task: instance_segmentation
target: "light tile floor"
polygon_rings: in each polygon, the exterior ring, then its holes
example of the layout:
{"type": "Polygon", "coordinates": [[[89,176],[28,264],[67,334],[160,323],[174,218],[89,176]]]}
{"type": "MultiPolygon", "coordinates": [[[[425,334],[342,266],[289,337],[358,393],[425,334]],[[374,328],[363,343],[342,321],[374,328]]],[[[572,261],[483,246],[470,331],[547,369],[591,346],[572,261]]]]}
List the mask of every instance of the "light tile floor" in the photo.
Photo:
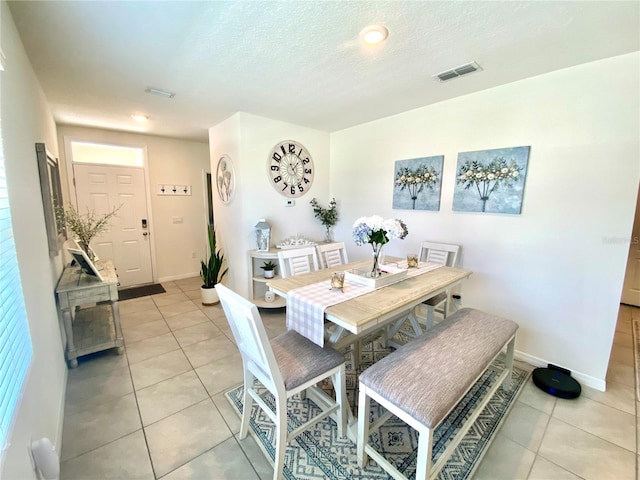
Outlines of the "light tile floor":
{"type": "MultiPolygon", "coordinates": [[[[239,419],[223,395],[225,391],[242,382],[241,360],[220,305],[206,308],[199,303],[200,278],[163,283],[167,293],[120,302],[121,321],[126,345],[126,356],[104,352],[80,359],[78,368],[69,371],[61,457],[61,479],[242,479],[271,479],[274,472],[252,438],[238,439],[239,419]]],[[[635,398],[631,320],[640,317],[640,309],[621,306],[605,393],[583,386],[583,395],[578,400],[560,400],[541,392],[529,381],[495,439],[475,475],[475,479],[635,479],[638,466],[638,403],[635,398]]],[[[284,314],[267,312],[262,316],[271,337],[284,331],[284,314]]]]}

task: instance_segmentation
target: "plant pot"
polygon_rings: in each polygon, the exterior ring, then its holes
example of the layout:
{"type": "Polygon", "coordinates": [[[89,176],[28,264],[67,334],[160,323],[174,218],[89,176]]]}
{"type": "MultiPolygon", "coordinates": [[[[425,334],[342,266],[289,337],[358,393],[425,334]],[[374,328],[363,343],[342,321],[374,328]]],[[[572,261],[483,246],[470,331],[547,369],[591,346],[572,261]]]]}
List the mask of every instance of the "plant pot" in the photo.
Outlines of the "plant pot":
{"type": "Polygon", "coordinates": [[[201,300],[203,305],[213,305],[219,303],[219,298],[217,292],[214,287],[209,288],[201,287],[201,300]]]}
{"type": "Polygon", "coordinates": [[[274,270],[264,270],[264,278],[269,279],[274,277],[274,270]]]}

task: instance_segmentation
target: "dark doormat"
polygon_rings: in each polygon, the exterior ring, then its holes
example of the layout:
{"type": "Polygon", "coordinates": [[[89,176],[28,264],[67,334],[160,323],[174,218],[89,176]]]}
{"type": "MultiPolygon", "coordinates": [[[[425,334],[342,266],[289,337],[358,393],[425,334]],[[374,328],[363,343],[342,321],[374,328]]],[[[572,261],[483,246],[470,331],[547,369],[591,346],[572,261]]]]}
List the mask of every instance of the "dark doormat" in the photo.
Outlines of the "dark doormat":
{"type": "Polygon", "coordinates": [[[159,284],[152,284],[136,287],[126,288],[118,291],[119,300],[121,301],[157,294],[164,293],[167,291],[159,284]]]}

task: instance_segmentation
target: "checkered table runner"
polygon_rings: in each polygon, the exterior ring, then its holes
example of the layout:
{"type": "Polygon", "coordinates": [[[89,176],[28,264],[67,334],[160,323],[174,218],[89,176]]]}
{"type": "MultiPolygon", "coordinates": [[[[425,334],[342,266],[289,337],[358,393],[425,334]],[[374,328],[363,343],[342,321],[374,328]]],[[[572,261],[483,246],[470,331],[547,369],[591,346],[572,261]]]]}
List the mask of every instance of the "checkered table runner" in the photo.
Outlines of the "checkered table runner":
{"type": "MultiPolygon", "coordinates": [[[[324,346],[324,316],[325,308],[373,291],[374,287],[350,284],[345,281],[343,291],[332,289],[330,280],[319,282],[290,290],[287,294],[286,323],[288,330],[294,330],[320,346],[324,346]]],[[[420,263],[418,269],[409,269],[406,277],[398,281],[437,269],[442,265],[427,263],[420,263]]],[[[402,269],[402,264],[397,265],[402,269]]]]}

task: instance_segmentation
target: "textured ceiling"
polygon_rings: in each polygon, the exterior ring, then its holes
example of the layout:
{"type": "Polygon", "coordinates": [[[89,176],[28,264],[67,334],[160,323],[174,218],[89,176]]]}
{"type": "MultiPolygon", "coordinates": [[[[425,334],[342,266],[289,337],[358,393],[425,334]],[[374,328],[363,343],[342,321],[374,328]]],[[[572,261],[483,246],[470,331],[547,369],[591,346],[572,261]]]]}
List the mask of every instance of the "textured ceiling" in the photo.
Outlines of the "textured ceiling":
{"type": "Polygon", "coordinates": [[[547,72],[640,49],[640,2],[543,1],[519,2],[385,1],[295,1],[137,2],[13,1],[9,5],[28,55],[57,122],[207,141],[208,129],[239,110],[326,131],[334,131],[440,101],[547,72]],[[359,30],[372,23],[382,23],[391,31],[387,42],[376,48],[362,46],[358,41],[359,30]],[[431,79],[432,75],[474,60],[481,65],[484,70],[443,84],[431,79]],[[171,100],[143,92],[148,85],[177,93],[171,100]],[[136,124],[129,116],[134,112],[147,114],[152,119],[145,125],[136,124]]]}

